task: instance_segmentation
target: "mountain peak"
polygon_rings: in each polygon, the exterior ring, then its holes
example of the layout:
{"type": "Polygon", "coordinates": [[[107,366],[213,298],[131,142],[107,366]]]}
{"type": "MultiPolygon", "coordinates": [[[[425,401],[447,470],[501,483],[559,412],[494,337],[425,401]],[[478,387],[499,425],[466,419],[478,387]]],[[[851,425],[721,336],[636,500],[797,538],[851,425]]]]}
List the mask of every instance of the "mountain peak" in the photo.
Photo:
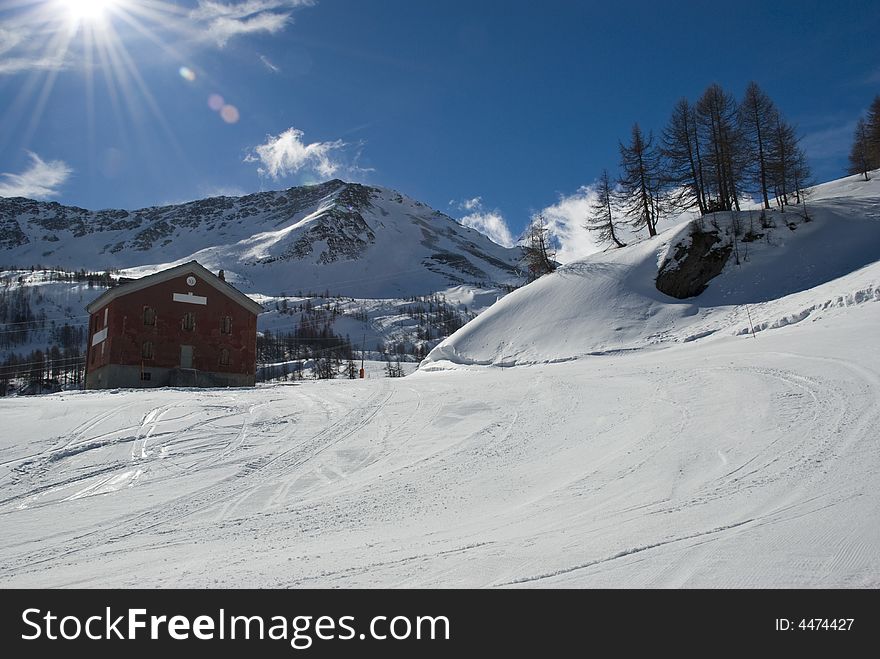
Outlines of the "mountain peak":
{"type": "Polygon", "coordinates": [[[213,270],[222,268],[236,285],[247,291],[324,290],[366,297],[388,297],[423,294],[464,283],[492,286],[521,283],[521,249],[501,247],[474,230],[463,227],[448,216],[394,190],[334,179],[322,183],[236,197],[215,197],[178,204],[130,211],[114,209],[95,211],[48,202],[16,198],[0,199],[0,265],[23,267],[37,265],[75,269],[122,269],[140,275],[195,258],[213,270]]]}

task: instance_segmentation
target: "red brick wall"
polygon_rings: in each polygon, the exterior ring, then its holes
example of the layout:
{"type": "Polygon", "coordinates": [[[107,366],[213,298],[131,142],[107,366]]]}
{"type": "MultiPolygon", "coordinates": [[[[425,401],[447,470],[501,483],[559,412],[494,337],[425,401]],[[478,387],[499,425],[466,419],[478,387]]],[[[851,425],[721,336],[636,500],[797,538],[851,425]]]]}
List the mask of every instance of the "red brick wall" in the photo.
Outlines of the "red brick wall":
{"type": "Polygon", "coordinates": [[[256,316],[229,297],[203,281],[200,275],[193,273],[197,283],[193,286],[186,285],[187,272],[177,278],[120,296],[92,314],[89,343],[89,372],[107,363],[151,367],[177,368],[180,364],[180,345],[193,345],[193,368],[204,371],[243,374],[254,374],[256,358],[256,316]],[[92,336],[103,328],[104,308],[109,308],[108,321],[109,328],[102,359],[100,345],[91,346],[92,336]],[[207,305],[172,301],[173,293],[190,294],[207,297],[207,305]],[[156,326],[144,326],[144,306],[152,307],[156,314],[156,326]],[[181,328],[182,320],[187,311],[195,314],[195,327],[191,332],[181,328]],[[153,341],[153,359],[142,359],[142,346],[145,341],[153,341]],[[232,317],[231,334],[221,334],[221,319],[224,315],[232,317]],[[220,365],[221,348],[229,349],[229,365],[220,365]]]}

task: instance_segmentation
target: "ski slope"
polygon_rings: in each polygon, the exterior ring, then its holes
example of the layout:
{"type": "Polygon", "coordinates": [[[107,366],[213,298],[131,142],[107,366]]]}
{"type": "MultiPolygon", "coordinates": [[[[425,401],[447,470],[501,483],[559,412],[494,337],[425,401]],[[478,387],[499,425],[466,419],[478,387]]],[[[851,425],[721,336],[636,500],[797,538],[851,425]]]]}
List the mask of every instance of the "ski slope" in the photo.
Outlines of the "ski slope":
{"type": "Polygon", "coordinates": [[[784,230],[739,267],[730,264],[700,297],[685,301],[667,299],[651,287],[657,264],[683,226],[655,241],[588,258],[507,296],[438,346],[414,375],[399,379],[342,380],[261,386],[254,389],[67,392],[40,397],[0,399],[0,586],[19,587],[880,587],[880,334],[879,262],[869,260],[878,221],[875,188],[846,179],[818,190],[812,201],[813,222],[784,230]],[[798,276],[781,277],[810,253],[824,257],[798,276]],[[785,291],[746,297],[762,280],[785,291]]]}
{"type": "Polygon", "coordinates": [[[635,355],[603,356],[571,363],[506,369],[473,367],[394,380],[339,381],[238,390],[70,393],[0,401],[3,417],[0,583],[4,586],[500,587],[506,586],[567,587],[880,587],[880,450],[880,351],[867,349],[865,328],[880,323],[880,304],[832,310],[808,327],[792,325],[751,338],[735,337],[635,355]]]}

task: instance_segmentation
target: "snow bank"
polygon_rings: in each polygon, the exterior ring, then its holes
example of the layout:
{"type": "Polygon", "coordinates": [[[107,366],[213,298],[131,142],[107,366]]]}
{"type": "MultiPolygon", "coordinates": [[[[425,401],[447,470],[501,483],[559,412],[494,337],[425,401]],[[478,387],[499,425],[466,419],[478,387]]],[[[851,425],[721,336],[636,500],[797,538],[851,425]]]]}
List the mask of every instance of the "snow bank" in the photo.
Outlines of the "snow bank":
{"type": "MultiPolygon", "coordinates": [[[[688,239],[688,222],[680,222],[651,240],[589,256],[514,292],[437,346],[424,361],[420,370],[431,371],[462,365],[507,366],[565,361],[591,355],[650,348],[665,344],[690,342],[712,336],[741,335],[751,316],[756,331],[793,324],[819,311],[878,299],[880,277],[880,176],[868,182],[851,177],[816,187],[807,204],[809,223],[794,211],[770,214],[772,229],[761,228],[759,211],[744,211],[737,217],[746,230],[752,228],[763,237],[756,241],[737,244],[739,261],[732,255],[725,268],[700,296],[682,301],[665,296],[654,288],[658,266],[677,244],[688,239]]],[[[732,214],[717,214],[722,231],[732,222],[732,214]]]]}

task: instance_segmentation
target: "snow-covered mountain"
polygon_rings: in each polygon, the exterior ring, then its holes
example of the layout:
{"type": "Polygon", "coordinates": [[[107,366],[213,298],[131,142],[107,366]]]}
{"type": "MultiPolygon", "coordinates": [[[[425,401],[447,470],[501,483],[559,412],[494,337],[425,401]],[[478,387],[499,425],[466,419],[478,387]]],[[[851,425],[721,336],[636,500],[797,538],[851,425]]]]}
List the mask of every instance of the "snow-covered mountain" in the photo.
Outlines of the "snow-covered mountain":
{"type": "Polygon", "coordinates": [[[91,210],[19,198],[0,198],[0,266],[10,269],[39,265],[79,270],[120,269],[135,277],[194,258],[211,270],[225,269],[227,279],[246,292],[276,295],[286,291],[323,291],[360,297],[389,298],[426,294],[465,283],[488,287],[520,283],[521,249],[500,247],[480,233],[415,200],[391,190],[334,180],[325,183],[239,197],[219,197],[175,205],[135,210],[91,210]]]}

